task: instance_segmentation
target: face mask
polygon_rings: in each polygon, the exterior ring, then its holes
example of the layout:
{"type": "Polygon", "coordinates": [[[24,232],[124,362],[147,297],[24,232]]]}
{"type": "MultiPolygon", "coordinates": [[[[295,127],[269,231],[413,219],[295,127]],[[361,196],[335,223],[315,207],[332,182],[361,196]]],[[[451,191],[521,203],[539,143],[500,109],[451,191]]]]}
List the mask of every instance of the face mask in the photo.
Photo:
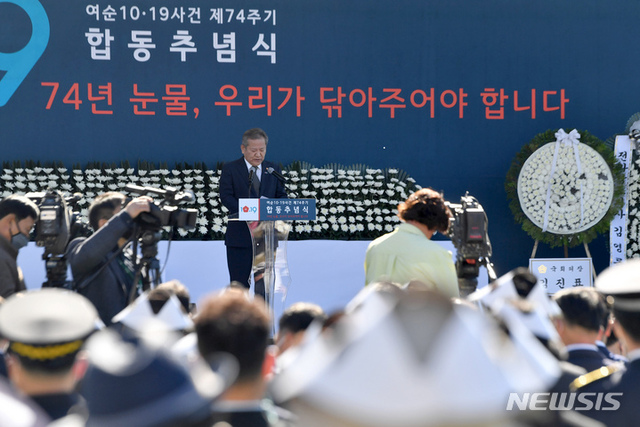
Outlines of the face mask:
{"type": "Polygon", "coordinates": [[[16,226],[18,230],[16,234],[11,236],[11,244],[15,249],[19,251],[22,248],[28,245],[30,239],[22,233],[21,232],[17,223],[16,221],[16,226]]]}
{"type": "Polygon", "coordinates": [[[11,238],[11,245],[17,250],[19,250],[24,247],[28,245],[29,241],[29,238],[20,232],[19,231],[16,235],[12,235],[11,238]]]}

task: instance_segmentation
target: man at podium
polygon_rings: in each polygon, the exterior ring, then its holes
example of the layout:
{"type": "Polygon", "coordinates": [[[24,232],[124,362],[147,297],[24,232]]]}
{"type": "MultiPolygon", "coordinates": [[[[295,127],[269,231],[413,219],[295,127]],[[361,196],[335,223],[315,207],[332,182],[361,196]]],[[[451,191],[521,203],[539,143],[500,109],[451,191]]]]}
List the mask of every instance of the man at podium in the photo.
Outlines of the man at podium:
{"type": "MultiPolygon", "coordinates": [[[[267,148],[268,136],[262,129],[255,128],[246,131],[243,135],[241,147],[242,157],[236,160],[224,164],[220,181],[220,196],[222,204],[229,210],[228,219],[237,218],[239,198],[287,198],[286,190],[283,182],[277,176],[282,172],[276,164],[264,160],[267,148]]],[[[230,281],[236,281],[249,288],[253,262],[253,249],[251,235],[249,229],[244,221],[230,220],[227,225],[225,240],[230,281]]],[[[256,280],[256,287],[254,291],[256,295],[265,296],[264,281],[256,280]]]]}

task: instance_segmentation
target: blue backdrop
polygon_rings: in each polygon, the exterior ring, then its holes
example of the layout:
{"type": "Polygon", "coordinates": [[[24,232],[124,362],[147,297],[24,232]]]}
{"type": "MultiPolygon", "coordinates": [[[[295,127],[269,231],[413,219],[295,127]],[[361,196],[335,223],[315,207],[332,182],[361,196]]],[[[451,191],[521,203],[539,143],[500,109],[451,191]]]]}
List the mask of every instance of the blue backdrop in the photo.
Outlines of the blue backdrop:
{"type": "MultiPolygon", "coordinates": [[[[376,168],[397,167],[411,174],[419,184],[444,191],[446,199],[456,202],[467,190],[481,202],[488,214],[497,273],[528,263],[533,241],[514,223],[505,198],[504,177],[516,152],[536,134],[552,128],[585,129],[603,139],[623,131],[627,119],[639,109],[635,98],[640,84],[634,38],[640,3],[633,1],[604,2],[596,0],[485,0],[442,0],[258,1],[154,1],[0,0],[0,137],[3,160],[62,160],[65,164],[146,160],[158,162],[203,161],[211,167],[217,162],[238,158],[242,131],[261,126],[271,136],[267,158],[286,164],[299,159],[317,165],[363,163],[376,168]]],[[[600,270],[609,263],[606,237],[590,244],[596,268],[600,270]]],[[[562,256],[562,251],[541,247],[537,256],[562,256]]],[[[572,256],[585,256],[582,247],[570,252],[572,256]]]]}

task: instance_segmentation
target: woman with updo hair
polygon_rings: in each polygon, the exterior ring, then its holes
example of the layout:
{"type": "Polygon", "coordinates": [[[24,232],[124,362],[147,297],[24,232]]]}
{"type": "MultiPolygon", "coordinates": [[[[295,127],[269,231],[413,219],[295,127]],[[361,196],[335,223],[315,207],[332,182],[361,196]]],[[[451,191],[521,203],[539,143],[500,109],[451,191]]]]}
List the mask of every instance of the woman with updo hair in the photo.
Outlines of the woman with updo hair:
{"type": "Polygon", "coordinates": [[[445,234],[448,233],[451,214],[441,194],[430,188],[424,188],[415,192],[405,202],[398,204],[398,213],[401,223],[395,230],[374,240],[367,249],[365,261],[366,284],[381,281],[388,281],[404,284],[414,280],[424,283],[426,287],[439,291],[448,297],[459,297],[457,276],[451,252],[430,239],[438,232],[445,234]]]}

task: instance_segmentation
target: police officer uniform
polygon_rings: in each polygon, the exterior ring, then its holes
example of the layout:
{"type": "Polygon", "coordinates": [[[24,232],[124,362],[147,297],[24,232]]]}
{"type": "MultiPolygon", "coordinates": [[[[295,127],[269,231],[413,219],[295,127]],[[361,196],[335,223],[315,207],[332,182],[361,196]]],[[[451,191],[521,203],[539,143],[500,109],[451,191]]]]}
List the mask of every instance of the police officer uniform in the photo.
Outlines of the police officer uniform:
{"type": "Polygon", "coordinates": [[[18,389],[24,388],[24,392],[54,420],[66,416],[71,410],[83,412],[84,401],[78,393],[63,386],[56,390],[51,388],[51,380],[58,376],[62,378],[70,375],[77,355],[83,345],[86,338],[95,330],[98,314],[91,302],[79,294],[56,288],[46,288],[12,296],[0,306],[0,335],[9,341],[7,352],[9,359],[9,378],[18,389]],[[19,380],[11,372],[24,371],[19,380]]]}
{"type": "MultiPolygon", "coordinates": [[[[599,410],[594,406],[593,410],[589,411],[588,415],[610,426],[637,426],[640,422],[640,358],[640,342],[630,346],[628,356],[629,362],[600,368],[580,377],[572,384],[577,393],[601,393],[602,402],[599,410]]],[[[640,260],[634,259],[608,268],[596,279],[595,286],[606,298],[607,302],[612,306],[616,320],[625,331],[630,327],[640,328],[640,260]]],[[[590,400],[596,402],[600,395],[584,395],[590,396],[590,400]]]]}

